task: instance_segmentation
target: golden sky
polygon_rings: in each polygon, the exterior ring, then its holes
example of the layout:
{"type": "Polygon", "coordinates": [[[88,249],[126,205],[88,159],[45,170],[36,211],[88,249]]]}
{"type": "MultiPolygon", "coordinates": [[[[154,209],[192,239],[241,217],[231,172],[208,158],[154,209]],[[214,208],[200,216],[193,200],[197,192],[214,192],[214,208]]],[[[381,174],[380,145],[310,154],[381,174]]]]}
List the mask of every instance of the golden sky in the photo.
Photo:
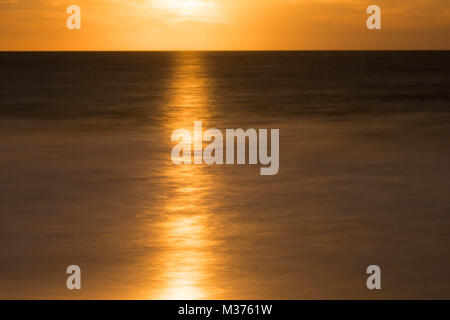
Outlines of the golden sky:
{"type": "Polygon", "coordinates": [[[0,0],[0,50],[328,50],[361,49],[450,49],[450,0],[259,0],[0,0]],[[67,30],[66,25],[66,9],[71,3],[81,7],[82,21],[82,30],[67,30]],[[366,7],[372,4],[380,5],[382,30],[370,30],[366,29],[366,7]]]}

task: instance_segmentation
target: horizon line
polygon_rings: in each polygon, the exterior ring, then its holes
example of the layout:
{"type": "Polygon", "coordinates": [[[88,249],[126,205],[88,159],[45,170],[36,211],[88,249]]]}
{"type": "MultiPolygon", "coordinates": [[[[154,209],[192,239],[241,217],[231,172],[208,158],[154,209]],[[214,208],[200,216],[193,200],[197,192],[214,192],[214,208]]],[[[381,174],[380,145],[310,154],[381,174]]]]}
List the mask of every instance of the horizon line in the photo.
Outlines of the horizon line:
{"type": "Polygon", "coordinates": [[[188,49],[184,50],[178,50],[0,50],[0,53],[71,53],[106,52],[428,52],[432,51],[437,52],[445,52],[450,51],[450,49],[266,49],[242,50],[236,49],[214,50],[205,49],[193,50],[188,49]]]}

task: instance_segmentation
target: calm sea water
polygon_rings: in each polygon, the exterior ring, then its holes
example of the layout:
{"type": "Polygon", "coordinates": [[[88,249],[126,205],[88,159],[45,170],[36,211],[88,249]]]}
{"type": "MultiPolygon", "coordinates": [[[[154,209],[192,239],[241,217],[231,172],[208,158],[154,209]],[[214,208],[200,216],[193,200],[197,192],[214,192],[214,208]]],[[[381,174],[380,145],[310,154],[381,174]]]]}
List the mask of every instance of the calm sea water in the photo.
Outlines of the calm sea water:
{"type": "Polygon", "coordinates": [[[0,298],[182,299],[428,298],[450,298],[450,169],[450,52],[145,52],[139,53],[0,53],[0,298]],[[259,166],[174,166],[170,159],[172,131],[182,127],[192,130],[194,120],[202,120],[204,128],[280,128],[280,170],[277,176],[259,176],[259,166]],[[366,289],[366,267],[372,264],[381,265],[383,290],[375,293],[366,289]],[[66,290],[66,268],[73,263],[82,268],[82,291],[76,292],[66,290]]]}

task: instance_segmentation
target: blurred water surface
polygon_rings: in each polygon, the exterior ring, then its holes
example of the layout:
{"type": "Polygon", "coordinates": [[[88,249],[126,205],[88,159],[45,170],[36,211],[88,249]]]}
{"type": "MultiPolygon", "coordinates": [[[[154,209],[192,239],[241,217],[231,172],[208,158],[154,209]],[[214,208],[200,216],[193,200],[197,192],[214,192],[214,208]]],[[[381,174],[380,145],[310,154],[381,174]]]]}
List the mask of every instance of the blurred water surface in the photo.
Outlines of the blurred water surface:
{"type": "Polygon", "coordinates": [[[126,52],[120,53],[0,53],[0,148],[0,298],[179,299],[427,298],[450,298],[450,204],[449,200],[450,124],[450,54],[446,52],[126,52]],[[170,133],[177,128],[193,129],[193,120],[202,120],[204,128],[280,128],[280,170],[277,176],[259,176],[259,166],[172,165],[170,133]],[[377,263],[382,269],[382,291],[375,293],[366,289],[366,266],[377,263]],[[65,268],[74,263],[82,268],[82,291],[67,291],[65,268]]]}

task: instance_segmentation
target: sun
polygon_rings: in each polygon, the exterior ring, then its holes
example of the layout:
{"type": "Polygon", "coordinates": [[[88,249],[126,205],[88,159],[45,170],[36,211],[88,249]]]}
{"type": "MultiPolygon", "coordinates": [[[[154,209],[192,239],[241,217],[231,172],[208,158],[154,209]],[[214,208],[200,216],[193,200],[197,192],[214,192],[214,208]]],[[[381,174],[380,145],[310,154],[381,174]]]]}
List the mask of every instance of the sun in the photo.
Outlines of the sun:
{"type": "Polygon", "coordinates": [[[186,17],[199,16],[207,16],[215,10],[216,4],[214,1],[208,0],[155,0],[157,6],[167,10],[171,12],[180,16],[186,17]]]}
{"type": "Polygon", "coordinates": [[[172,1],[168,1],[169,6],[171,6],[178,11],[179,14],[188,15],[198,13],[205,7],[205,3],[203,1],[199,0],[170,0],[172,1]]]}

